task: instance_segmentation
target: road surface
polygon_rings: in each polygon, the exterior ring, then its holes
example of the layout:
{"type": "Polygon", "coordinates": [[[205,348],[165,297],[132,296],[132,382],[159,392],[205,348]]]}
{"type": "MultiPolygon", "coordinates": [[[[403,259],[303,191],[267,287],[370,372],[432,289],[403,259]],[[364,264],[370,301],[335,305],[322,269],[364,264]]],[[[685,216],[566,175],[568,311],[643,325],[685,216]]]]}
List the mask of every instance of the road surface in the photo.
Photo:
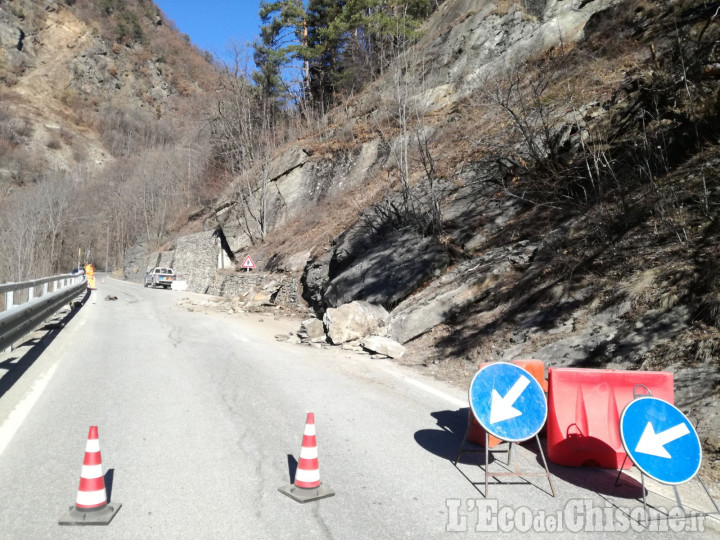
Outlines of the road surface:
{"type": "MultiPolygon", "coordinates": [[[[272,315],[245,315],[189,310],[181,299],[200,295],[151,289],[98,276],[98,291],[58,330],[54,330],[37,346],[4,353],[0,364],[0,538],[332,538],[373,539],[474,537],[484,530],[505,532],[508,539],[553,529],[558,538],[601,538],[646,536],[643,526],[623,515],[642,516],[641,488],[634,478],[623,474],[620,488],[614,486],[616,471],[551,467],[558,497],[553,499],[546,477],[491,479],[489,498],[484,498],[483,454],[464,454],[457,469],[452,462],[467,425],[467,394],[393,363],[335,349],[329,350],[278,342],[272,336],[299,328],[298,320],[274,320],[272,315]],[[89,426],[98,425],[102,463],[111,504],[123,504],[113,521],[106,527],[61,527],[57,522],[75,501],[89,426]],[[298,457],[307,412],[315,412],[321,480],[337,493],[334,497],[300,505],[277,490],[289,484],[298,457]]],[[[655,538],[698,537],[719,534],[717,524],[706,520],[657,521],[655,538]]],[[[535,446],[528,443],[515,454],[523,471],[543,472],[535,446]]],[[[649,500],[655,506],[674,507],[672,492],[654,487],[649,500]]],[[[684,500],[704,504],[695,487],[682,490],[684,500]]],[[[501,471],[505,455],[499,455],[491,470],[501,471]]]]}

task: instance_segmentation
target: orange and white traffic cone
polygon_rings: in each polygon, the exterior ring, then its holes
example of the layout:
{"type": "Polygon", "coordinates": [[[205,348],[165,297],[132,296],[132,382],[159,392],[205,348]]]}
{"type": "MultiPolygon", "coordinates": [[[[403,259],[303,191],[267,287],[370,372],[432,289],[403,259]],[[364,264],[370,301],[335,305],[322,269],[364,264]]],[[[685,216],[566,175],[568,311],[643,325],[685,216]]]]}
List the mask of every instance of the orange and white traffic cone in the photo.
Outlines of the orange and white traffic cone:
{"type": "Polygon", "coordinates": [[[279,491],[298,502],[304,503],[332,496],[336,493],[327,486],[322,485],[320,478],[317,447],[314,414],[310,412],[307,416],[306,424],[297,468],[294,480],[294,484],[280,488],[279,491]]]}
{"type": "Polygon", "coordinates": [[[112,506],[108,505],[100,451],[97,426],[90,426],[75,506],[70,508],[68,512],[59,520],[59,525],[108,525],[122,505],[118,504],[112,506]]]}

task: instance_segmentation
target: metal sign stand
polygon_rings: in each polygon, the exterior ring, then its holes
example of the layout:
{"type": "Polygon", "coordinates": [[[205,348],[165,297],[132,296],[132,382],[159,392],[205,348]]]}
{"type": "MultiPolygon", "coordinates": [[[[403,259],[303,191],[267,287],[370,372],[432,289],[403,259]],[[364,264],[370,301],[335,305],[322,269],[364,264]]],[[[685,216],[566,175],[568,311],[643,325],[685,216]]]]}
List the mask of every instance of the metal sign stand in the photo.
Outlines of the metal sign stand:
{"type": "MultiPolygon", "coordinates": [[[[484,496],[488,498],[489,486],[488,478],[491,476],[495,478],[500,477],[536,477],[543,476],[547,477],[553,497],[556,497],[556,495],[552,479],[538,435],[536,433],[535,438],[544,466],[545,472],[541,473],[535,472],[523,472],[518,470],[517,457],[515,460],[515,467],[513,472],[489,473],[488,469],[489,465],[489,453],[507,453],[508,456],[505,465],[509,468],[512,460],[512,448],[513,442],[507,441],[509,445],[507,450],[489,450],[489,435],[487,431],[485,433],[485,464],[484,469],[485,477],[484,481],[485,487],[484,496]]],[[[480,450],[465,450],[464,448],[470,428],[472,417],[468,418],[468,427],[455,459],[453,463],[456,467],[461,454],[467,452],[480,452],[480,450]]]]}
{"type": "MultiPolygon", "coordinates": [[[[700,516],[711,516],[720,515],[720,508],[710,493],[705,484],[699,476],[695,476],[701,485],[709,499],[712,503],[716,511],[714,512],[705,512],[687,513],[683,504],[682,503],[679,492],[676,485],[672,485],[677,505],[682,510],[684,519],[700,516]]],[[[647,524],[651,521],[647,503],[647,499],[645,485],[645,474],[640,470],[642,491],[643,497],[643,506],[646,519],[644,524],[647,524]]],[[[614,485],[617,487],[621,485],[619,481],[621,475],[623,471],[623,467],[627,459],[627,455],[620,469],[614,485]]],[[[666,518],[658,517],[655,522],[666,518]]]]}
{"type": "MultiPolygon", "coordinates": [[[[672,485],[678,507],[682,510],[684,519],[700,516],[720,515],[720,509],[702,480],[698,475],[696,477],[715,508],[716,512],[701,512],[692,514],[688,514],[683,506],[679,492],[676,485],[672,485]]],[[[649,524],[650,520],[650,514],[648,508],[646,491],[645,486],[645,474],[640,467],[637,468],[640,472],[643,502],[643,506],[645,514],[645,525],[649,524]]],[[[640,387],[644,388],[647,393],[642,395],[652,397],[651,391],[645,385],[639,384],[633,388],[633,401],[640,396],[635,392],[640,387]]],[[[618,487],[621,485],[619,481],[623,471],[624,466],[628,459],[627,452],[618,472],[614,485],[618,487]]],[[[659,517],[653,521],[658,521],[664,519],[659,517]]]]}

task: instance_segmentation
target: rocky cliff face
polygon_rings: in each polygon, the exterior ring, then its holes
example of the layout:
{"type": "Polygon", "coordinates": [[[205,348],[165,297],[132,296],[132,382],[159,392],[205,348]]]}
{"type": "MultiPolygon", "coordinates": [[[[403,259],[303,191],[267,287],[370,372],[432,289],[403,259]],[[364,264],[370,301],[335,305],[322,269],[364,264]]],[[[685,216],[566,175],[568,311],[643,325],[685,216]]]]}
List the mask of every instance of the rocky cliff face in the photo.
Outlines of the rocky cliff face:
{"type": "MultiPolygon", "coordinates": [[[[379,81],[370,89],[329,114],[327,129],[318,136],[286,149],[271,162],[269,175],[273,186],[269,203],[271,228],[290,223],[306,210],[343,197],[356,197],[360,209],[388,187],[379,185],[376,178],[389,175],[396,166],[398,155],[408,144],[384,127],[399,105],[393,96],[399,85],[407,94],[406,103],[427,119],[428,138],[439,137],[446,128],[429,119],[433,115],[452,121],[457,120],[458,106],[468,100],[489,78],[501,73],[510,65],[532,60],[563,44],[570,45],[582,37],[582,30],[590,17],[615,3],[610,0],[563,2],[497,2],[490,0],[459,0],[445,2],[427,25],[424,39],[401,60],[403,74],[399,81],[392,81],[391,75],[379,81]]],[[[240,250],[251,243],[237,224],[243,221],[239,206],[233,208],[233,193],[218,205],[224,210],[218,217],[233,238],[233,249],[240,250]]],[[[437,153],[445,150],[443,143],[437,145],[437,153]]]]}
{"type": "MultiPolygon", "coordinates": [[[[388,239],[378,216],[354,223],[351,216],[382,197],[391,187],[383,179],[395,173],[400,153],[414,146],[386,125],[399,106],[409,106],[423,118],[426,140],[433,139],[435,159],[446,161],[454,180],[441,179],[437,189],[445,195],[444,210],[445,229],[451,234],[442,240],[464,249],[475,249],[513,217],[522,205],[516,198],[493,202],[490,191],[478,194],[478,185],[498,174],[490,163],[466,171],[457,167],[466,157],[452,155],[452,141],[439,141],[461,114],[472,114],[471,110],[458,112],[487,80],[505,71],[508,66],[537,59],[560,45],[570,46],[582,37],[583,27],[592,16],[615,3],[609,0],[565,2],[497,2],[489,0],[461,0],[445,2],[427,25],[424,39],[399,62],[403,64],[397,80],[390,75],[329,116],[329,128],[317,137],[285,150],[271,162],[270,227],[303,227],[314,231],[318,220],[337,224],[327,228],[335,246],[311,262],[306,271],[306,299],[320,311],[359,298],[396,306],[428,278],[449,265],[447,245],[412,233],[393,233],[388,239]],[[327,216],[304,221],[298,217],[318,210],[327,216]],[[407,94],[406,103],[399,104],[393,95],[399,87],[407,94]],[[472,185],[458,191],[457,182],[472,185]],[[347,203],[347,198],[356,201],[355,209],[347,203]]],[[[240,205],[235,205],[233,193],[218,205],[223,209],[217,216],[237,252],[251,245],[240,224],[244,222],[240,205]]],[[[297,263],[288,268],[284,261],[322,247],[327,238],[312,238],[298,242],[302,250],[273,257],[273,266],[297,271],[297,263]]]]}
{"type": "Polygon", "coordinates": [[[606,367],[621,369],[665,369],[675,373],[676,400],[698,426],[708,451],[720,450],[717,388],[720,381],[717,250],[719,232],[715,217],[719,170],[716,54],[700,44],[716,39],[712,23],[717,3],[585,0],[524,2],[473,0],[448,0],[432,18],[419,45],[399,59],[396,69],[329,115],[327,128],[287,149],[272,162],[272,232],[261,246],[252,246],[239,225],[244,219],[232,195],[220,202],[218,218],[235,251],[256,253],[266,269],[296,272],[303,265],[303,298],[321,315],[328,309],[357,300],[381,304],[391,312],[386,333],[409,348],[403,358],[464,384],[480,361],[536,356],[551,366],[606,367]],[[434,208],[440,208],[440,228],[429,234],[427,226],[434,208]],[[403,192],[402,157],[411,155],[407,191],[403,192]],[[708,55],[683,74],[681,59],[708,55]],[[413,110],[414,120],[404,125],[398,122],[398,110],[413,110]],[[407,200],[414,200],[411,215],[399,215],[407,200]],[[685,78],[693,80],[686,87],[672,82],[685,78]]]}
{"type": "MultiPolygon", "coordinates": [[[[148,255],[139,249],[128,255],[125,277],[139,280],[148,265],[173,265],[194,291],[233,297],[228,309],[241,309],[248,301],[297,303],[300,295],[318,316],[355,301],[382,305],[389,313],[382,332],[406,346],[402,359],[465,386],[480,361],[537,357],[549,365],[673,371],[677,402],[697,425],[707,451],[720,451],[718,404],[720,330],[718,194],[720,190],[718,3],[693,0],[446,0],[426,25],[424,37],[380,78],[319,121],[314,132],[276,152],[264,170],[247,173],[267,179],[267,235],[261,243],[238,195],[244,188],[240,178],[204,217],[204,231],[182,236],[163,252],[148,255]],[[251,277],[233,274],[212,231],[220,226],[238,260],[250,253],[263,273],[251,277]]],[[[145,118],[165,117],[202,89],[212,76],[197,51],[178,62],[176,52],[186,46],[148,2],[109,2],[117,11],[132,3],[136,10],[118,25],[117,12],[97,12],[95,2],[0,1],[0,178],[7,187],[34,181],[43,172],[103,165],[130,153],[122,129],[135,129],[123,111],[145,118]]],[[[138,188],[157,171],[140,174],[138,188]]],[[[127,210],[118,208],[118,227],[127,210]]]]}

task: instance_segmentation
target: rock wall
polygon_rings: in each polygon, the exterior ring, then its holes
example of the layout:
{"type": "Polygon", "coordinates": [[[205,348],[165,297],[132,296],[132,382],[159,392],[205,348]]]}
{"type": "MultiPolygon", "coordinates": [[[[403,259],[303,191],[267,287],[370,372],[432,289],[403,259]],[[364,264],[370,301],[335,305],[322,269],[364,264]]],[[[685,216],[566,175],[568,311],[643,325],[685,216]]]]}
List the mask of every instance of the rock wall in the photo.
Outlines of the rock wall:
{"type": "MultiPolygon", "coordinates": [[[[270,230],[281,226],[289,220],[305,212],[312,211],[334,196],[339,196],[367,182],[385,166],[389,154],[377,138],[362,144],[347,144],[347,147],[321,156],[315,155],[311,156],[301,148],[292,148],[276,156],[270,164],[269,178],[268,223],[270,230]]],[[[222,227],[234,251],[250,245],[245,228],[249,228],[259,235],[254,219],[244,216],[242,205],[232,203],[233,199],[242,187],[238,187],[224,200],[219,201],[218,206],[223,210],[215,212],[215,217],[222,227]]],[[[328,136],[333,137],[332,131],[328,136]]]]}
{"type": "Polygon", "coordinates": [[[300,306],[300,280],[298,275],[254,271],[250,272],[236,272],[231,269],[218,269],[218,262],[221,249],[218,239],[214,236],[212,230],[178,238],[172,250],[145,255],[130,251],[125,265],[124,278],[138,283],[142,282],[147,269],[156,266],[171,266],[176,272],[179,279],[187,282],[187,290],[191,292],[239,299],[248,304],[262,305],[267,304],[295,307],[300,306]]]}
{"type": "Polygon", "coordinates": [[[148,270],[157,266],[165,266],[175,268],[175,250],[146,254],[138,250],[130,251],[125,263],[123,275],[124,279],[138,283],[142,283],[148,270]]]}
{"type": "Polygon", "coordinates": [[[207,294],[231,298],[238,298],[249,304],[261,305],[266,304],[299,307],[299,277],[288,274],[278,274],[263,272],[241,272],[235,273],[218,272],[212,286],[207,290],[207,294]]]}
{"type": "Polygon", "coordinates": [[[213,231],[204,231],[193,235],[177,238],[175,245],[175,255],[174,268],[182,280],[187,281],[189,291],[206,293],[212,288],[217,288],[218,275],[217,266],[218,256],[220,249],[217,240],[213,235],[213,231]]]}

